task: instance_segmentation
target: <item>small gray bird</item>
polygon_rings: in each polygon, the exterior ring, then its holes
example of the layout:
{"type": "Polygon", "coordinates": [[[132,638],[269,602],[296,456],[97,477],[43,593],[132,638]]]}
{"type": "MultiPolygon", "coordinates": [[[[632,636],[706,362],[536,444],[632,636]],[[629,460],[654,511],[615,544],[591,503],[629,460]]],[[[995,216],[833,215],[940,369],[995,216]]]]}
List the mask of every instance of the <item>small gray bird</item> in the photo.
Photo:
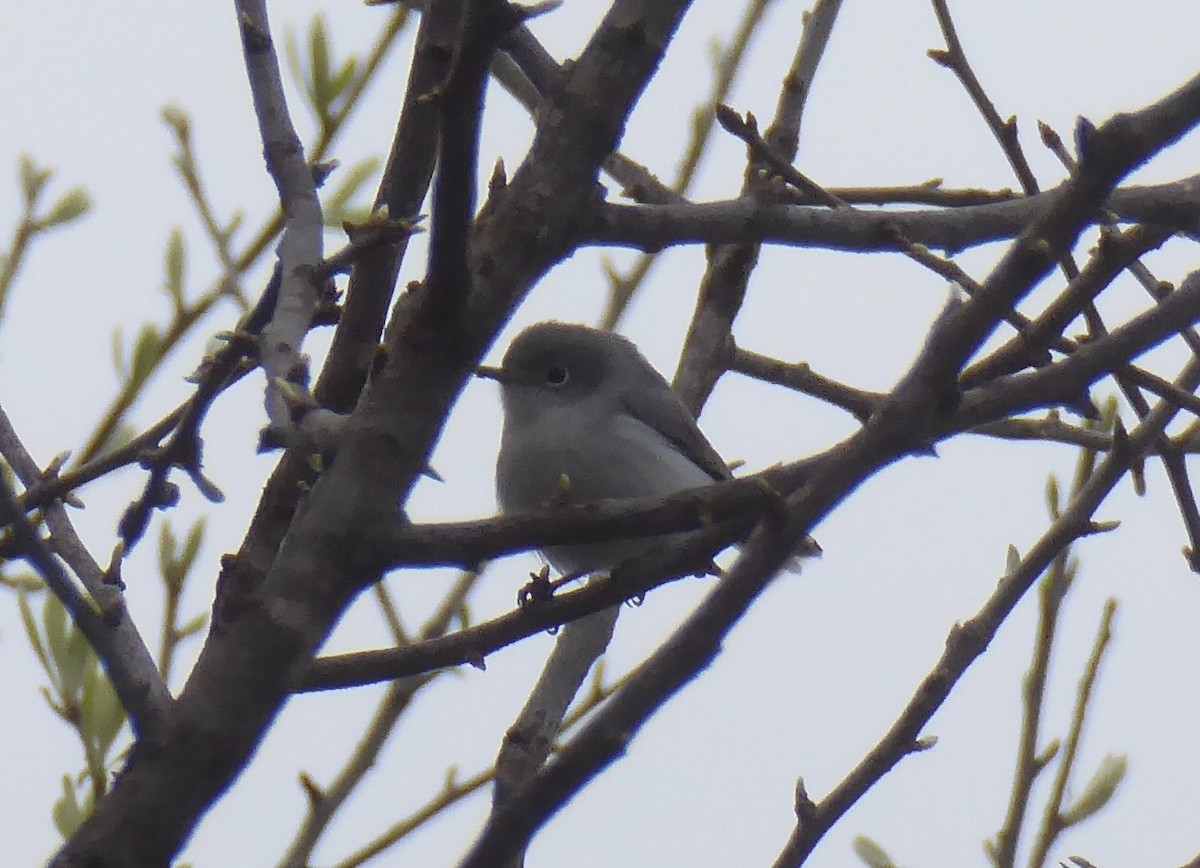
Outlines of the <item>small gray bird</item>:
{"type": "MultiPolygon", "coordinates": [[[[641,498],[667,494],[732,478],[727,466],[701,432],[686,407],[631,341],[614,334],[567,323],[545,322],[527,328],[511,343],[500,368],[480,368],[477,374],[499,381],[505,418],[496,474],[497,498],[505,513],[539,508],[550,503],[582,503],[605,499],[641,498]]],[[[662,544],[662,537],[549,547],[542,553],[561,573],[578,574],[609,568],[662,544]]]]}

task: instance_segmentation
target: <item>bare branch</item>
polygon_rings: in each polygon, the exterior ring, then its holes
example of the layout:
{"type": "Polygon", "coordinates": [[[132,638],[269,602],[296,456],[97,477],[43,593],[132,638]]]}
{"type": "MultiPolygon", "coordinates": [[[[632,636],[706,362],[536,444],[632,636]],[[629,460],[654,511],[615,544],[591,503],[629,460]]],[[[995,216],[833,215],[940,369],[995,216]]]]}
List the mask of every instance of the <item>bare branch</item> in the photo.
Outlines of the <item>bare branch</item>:
{"type": "MultiPolygon", "coordinates": [[[[336,462],[322,475],[282,545],[272,550],[256,539],[248,541],[247,562],[228,558],[208,642],[178,700],[176,725],[153,750],[139,744],[112,790],[55,860],[58,866],[98,862],[157,864],[169,861],[202,813],[242,767],[287,695],[287,687],[361,588],[377,579],[382,565],[375,542],[379,529],[389,527],[425,465],[455,396],[508,315],[534,280],[576,243],[578,222],[593,194],[599,165],[614,148],[630,109],[656,68],[688,4],[682,0],[618,0],[566,77],[563,94],[587,93],[588,99],[563,99],[545,113],[527,160],[508,183],[504,196],[479,218],[472,244],[470,316],[448,327],[432,315],[427,291],[414,292],[395,313],[387,361],[356,407],[336,462]]],[[[298,495],[294,490],[269,510],[288,509],[298,495]]]]}
{"type": "MultiPolygon", "coordinates": [[[[779,867],[800,865],[827,831],[871,786],[913,750],[921,731],[968,668],[985,649],[1010,612],[1056,556],[1073,541],[1089,532],[1093,513],[1148,446],[1161,434],[1177,411],[1174,406],[1162,401],[1147,419],[1130,435],[1128,448],[1109,455],[1063,513],[1010,573],[1003,578],[994,594],[972,619],[956,627],[947,638],[946,650],[888,732],[855,769],[800,821],[774,864],[779,867]]],[[[1200,385],[1200,361],[1192,360],[1178,378],[1177,385],[1186,391],[1200,385]]]]}
{"type": "Polygon", "coordinates": [[[928,52],[931,59],[954,72],[961,82],[997,140],[1026,193],[1030,194],[1038,192],[1038,184],[1019,145],[1017,138],[1017,126],[1015,117],[1003,121],[977,78],[967,59],[950,15],[946,0],[933,0],[934,10],[947,45],[947,51],[932,50],[928,52]]]}
{"type": "Polygon", "coordinates": [[[1092,652],[1079,683],[1077,700],[1067,737],[1064,742],[1059,767],[1044,814],[1042,827],[1030,857],[1030,865],[1044,865],[1050,847],[1058,836],[1067,826],[1063,814],[1063,803],[1071,773],[1074,767],[1087,710],[1098,675],[1100,663],[1112,637],[1112,625],[1117,609],[1116,600],[1110,598],[1106,603],[1092,652]]]}
{"type": "MultiPolygon", "coordinates": [[[[139,736],[152,739],[159,735],[172,709],[172,697],[130,615],[119,584],[113,583],[92,557],[76,533],[61,503],[48,503],[43,509],[54,552],[39,535],[0,473],[0,527],[7,526],[19,555],[27,559],[63,604],[100,659],[139,736]],[[55,552],[70,566],[88,591],[85,596],[54,556],[55,552]]],[[[5,412],[0,407],[0,454],[25,486],[35,483],[40,474],[37,466],[20,441],[5,412]]]]}
{"type": "MultiPolygon", "coordinates": [[[[1016,200],[937,210],[871,211],[852,209],[833,211],[802,206],[765,204],[741,199],[715,202],[635,205],[597,203],[585,233],[585,243],[653,250],[681,244],[758,242],[846,251],[899,251],[902,246],[894,235],[895,231],[912,243],[952,252],[986,243],[1016,238],[1029,224],[1044,215],[1063,194],[1069,181],[1049,191],[1016,200]]],[[[1130,187],[1115,191],[1102,206],[1122,221],[1156,224],[1194,235],[1200,216],[1200,207],[1196,203],[1197,178],[1188,178],[1171,184],[1143,187],[1130,187]]],[[[1088,226],[1103,222],[1098,209],[1089,217],[1088,226]]]]}
{"type": "Polygon", "coordinates": [[[307,388],[307,374],[299,353],[317,305],[319,289],[315,275],[323,259],[323,218],[312,170],[305,159],[303,146],[290,119],[274,49],[264,0],[235,0],[248,76],[268,170],[279,193],[282,210],[286,217],[278,249],[280,285],[276,304],[258,351],[267,379],[267,412],[273,426],[281,430],[291,429],[290,406],[280,391],[286,383],[307,388]]]}
{"type": "MultiPolygon", "coordinates": [[[[1066,249],[1122,176],[1158,148],[1177,138],[1200,118],[1200,81],[1199,77],[1172,96],[1138,114],[1119,117],[1098,130],[1086,130],[1085,160],[1063,195],[1011,250],[972,300],[949,306],[935,324],[919,357],[866,427],[834,450],[799,491],[787,499],[785,514],[760,526],[748,540],[740,557],[708,597],[595,718],[506,808],[496,813],[462,864],[469,866],[491,864],[520,852],[533,834],[565,801],[622,753],[629,739],[664,702],[714,659],[721,641],[812,527],[865,478],[906,454],[929,449],[933,424],[957,403],[955,383],[958,372],[1006,312],[1046,272],[1058,251],[1066,249]]],[[[1127,468],[1125,451],[1111,455],[1107,461],[1117,468],[1107,487],[1096,487],[1102,497],[1127,468]]],[[[1171,405],[1140,428],[1156,436],[1176,410],[1171,405]]],[[[902,717],[903,750],[907,752],[916,741],[902,717]]],[[[1200,376],[1200,364],[1181,378],[1185,391],[1192,376],[1200,376]]],[[[1005,615],[1021,594],[1016,594],[1002,611],[1005,615]]],[[[1072,539],[1084,530],[1071,526],[1072,539]]]]}

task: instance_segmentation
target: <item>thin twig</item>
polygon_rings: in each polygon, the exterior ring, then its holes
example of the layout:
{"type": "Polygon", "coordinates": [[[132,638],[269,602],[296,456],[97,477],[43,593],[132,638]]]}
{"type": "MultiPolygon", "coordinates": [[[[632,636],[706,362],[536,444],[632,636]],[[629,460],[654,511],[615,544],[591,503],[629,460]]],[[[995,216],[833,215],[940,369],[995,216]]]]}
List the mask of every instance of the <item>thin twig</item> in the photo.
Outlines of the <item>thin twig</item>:
{"type": "MultiPolygon", "coordinates": [[[[281,864],[290,868],[302,868],[310,863],[312,853],[329,824],[373,767],[397,723],[421,690],[430,685],[440,672],[395,680],[388,688],[365,732],[351,755],[327,788],[319,788],[315,782],[305,779],[305,787],[309,797],[308,813],[281,864]]],[[[444,635],[479,578],[477,573],[464,573],[420,631],[419,639],[425,641],[444,635]]],[[[377,596],[399,646],[409,643],[391,607],[391,602],[385,591],[377,596]]],[[[376,586],[377,593],[385,587],[381,581],[376,586]]]]}
{"type": "Polygon", "coordinates": [[[471,289],[471,273],[468,261],[476,199],[476,176],[484,95],[492,59],[506,33],[523,20],[516,8],[498,0],[494,2],[471,2],[463,6],[461,35],[455,50],[455,58],[445,85],[436,95],[439,114],[438,164],[434,183],[427,286],[432,301],[430,314],[434,321],[447,321],[461,316],[471,289]]]}
{"type": "MultiPolygon", "coordinates": [[[[440,3],[421,15],[402,109],[373,205],[373,214],[385,209],[390,219],[410,218],[417,213],[427,193],[436,161],[438,129],[436,100],[431,98],[448,76],[460,22],[454,4],[440,3]]],[[[318,404],[340,412],[348,412],[354,407],[375,361],[381,335],[410,236],[406,233],[389,244],[373,249],[355,261],[347,289],[345,306],[314,392],[318,404]]]]}
{"type": "Polygon", "coordinates": [[[1027,194],[1037,192],[1037,182],[1017,140],[1017,127],[1015,118],[1003,120],[983,88],[967,60],[945,0],[931,0],[947,46],[947,51],[932,50],[927,53],[935,62],[949,69],[958,77],[995,137],[1027,194]]]}
{"type": "Polygon", "coordinates": [[[838,382],[817,373],[804,363],[787,363],[761,355],[739,347],[735,351],[729,363],[728,370],[765,382],[785,387],[816,398],[847,411],[859,421],[865,423],[887,396],[883,393],[863,391],[838,382]]]}
{"type": "MultiPolygon", "coordinates": [[[[1004,820],[989,854],[997,868],[1012,868],[1033,785],[1053,754],[1051,750],[1039,754],[1039,740],[1043,706],[1062,603],[1071,587],[1076,569],[1071,557],[1071,548],[1065,548],[1052,562],[1040,584],[1038,620],[1032,660],[1023,682],[1022,696],[1023,706],[1022,723],[1009,806],[1004,820]]],[[[1071,495],[1075,495],[1093,474],[1095,467],[1095,453],[1085,449],[1078,459],[1071,495]]],[[[1049,497],[1052,517],[1059,517],[1060,507],[1056,485],[1049,497]]]]}
{"type": "Polygon", "coordinates": [[[1093,649],[1079,682],[1077,699],[1072,718],[1043,818],[1043,823],[1030,855],[1029,865],[1038,868],[1045,864],[1050,848],[1066,826],[1063,818],[1062,807],[1071,773],[1073,771],[1089,703],[1092,697],[1101,662],[1112,636],[1112,625],[1117,609],[1116,599],[1109,598],[1106,602],[1093,649]]]}
{"type": "Polygon", "coordinates": [[[280,283],[280,269],[276,268],[267,286],[253,309],[243,316],[238,328],[215,354],[205,359],[198,372],[195,392],[180,409],[170,437],[165,444],[142,450],[136,458],[149,472],[141,494],[124,510],[117,529],[127,553],[143,535],[154,510],[173,506],[178,500],[178,491],[169,480],[170,471],[176,467],[183,469],[204,496],[212,502],[220,502],[223,498],[221,490],[204,476],[202,468],[203,451],[200,429],[215,400],[228,388],[257,366],[244,361],[252,354],[254,342],[268,322],[276,302],[280,283]]]}
{"type": "MultiPolygon", "coordinates": [[[[449,776],[441,792],[420,809],[392,826],[345,859],[336,863],[336,868],[358,868],[398,842],[434,817],[493,781],[495,777],[494,769],[487,769],[464,779],[449,776]]],[[[593,689],[563,718],[561,734],[568,734],[591,712],[625,683],[626,676],[609,685],[595,684],[593,689]]]]}
{"type": "MultiPolygon", "coordinates": [[[[945,0],[933,0],[934,9],[948,46],[947,52],[929,52],[934,60],[952,69],[963,83],[1000,144],[1027,195],[1037,194],[1039,188],[1018,140],[1015,117],[1003,123],[970,66],[958,37],[945,0]]],[[[1195,572],[1200,572],[1200,513],[1183,458],[1164,435],[1157,445],[1189,537],[1189,545],[1183,550],[1189,566],[1195,572]]],[[[1144,418],[1149,411],[1149,404],[1138,388],[1139,383],[1122,371],[1115,374],[1116,383],[1139,418],[1144,418]]],[[[1106,333],[1104,322],[1090,298],[1085,297],[1080,309],[1087,323],[1090,338],[1094,339],[1106,333]]],[[[1060,138],[1044,124],[1039,124],[1042,138],[1061,159],[1068,171],[1073,172],[1078,167],[1063,147],[1060,138]]],[[[1068,280],[1074,282],[1080,274],[1069,250],[1062,250],[1059,263],[1068,280]]],[[[1193,332],[1183,336],[1194,352],[1200,352],[1200,338],[1193,332]]],[[[1159,229],[1151,231],[1165,240],[1167,233],[1159,229]]],[[[1157,288],[1147,287],[1153,297],[1158,298],[1157,288]]],[[[1105,214],[1103,221],[1110,224],[1114,218],[1105,214]]]]}
{"type": "MultiPolygon", "coordinates": [[[[683,201],[694,178],[711,139],[715,118],[713,106],[721,104],[727,99],[753,36],[762,22],[770,0],[752,0],[747,6],[728,45],[714,61],[714,81],[709,94],[693,113],[689,137],[684,147],[684,155],[668,188],[673,201],[683,201]]],[[[638,289],[643,285],[658,256],[658,252],[646,252],[624,275],[612,274],[610,293],[600,327],[609,330],[616,327],[638,289]]],[[[626,182],[626,189],[641,189],[645,184],[631,185],[626,182]]]]}
{"type": "MultiPolygon", "coordinates": [[[[1156,445],[1156,452],[1160,455],[1180,511],[1190,543],[1183,552],[1193,572],[1200,572],[1200,511],[1181,450],[1165,434],[1156,445]]],[[[1147,383],[1141,371],[1131,366],[1130,370],[1124,372],[1116,380],[1140,419],[1147,411],[1147,403],[1135,386],[1162,394],[1147,383]]],[[[1170,286],[1156,279],[1139,259],[1133,258],[1128,267],[1145,291],[1157,302],[1172,290],[1170,286]]],[[[1044,123],[1038,125],[1043,140],[1060,157],[1068,171],[1075,171],[1077,164],[1062,146],[1057,133],[1044,123]]],[[[1105,224],[1101,229],[1101,242],[1110,244],[1124,239],[1135,232],[1119,233],[1114,225],[1115,218],[1107,214],[1105,224]]],[[[1200,355],[1200,336],[1191,325],[1180,329],[1179,335],[1195,355],[1200,355]]],[[[1089,326],[1093,332],[1103,333],[1103,325],[1090,304],[1087,309],[1090,313],[1089,326]]],[[[1166,238],[1166,230],[1162,227],[1152,227],[1144,231],[1166,238]]],[[[1187,407],[1186,398],[1180,396],[1175,400],[1182,400],[1187,407]]]]}

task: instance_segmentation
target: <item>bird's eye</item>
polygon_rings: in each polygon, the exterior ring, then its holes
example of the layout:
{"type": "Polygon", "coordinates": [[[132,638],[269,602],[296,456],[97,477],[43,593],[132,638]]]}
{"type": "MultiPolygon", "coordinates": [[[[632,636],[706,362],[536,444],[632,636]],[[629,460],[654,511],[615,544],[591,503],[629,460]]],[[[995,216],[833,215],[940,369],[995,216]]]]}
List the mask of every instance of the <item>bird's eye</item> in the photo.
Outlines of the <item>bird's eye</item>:
{"type": "Polygon", "coordinates": [[[566,383],[569,377],[567,369],[561,366],[550,366],[546,372],[546,383],[551,386],[555,387],[560,386],[566,383]]]}

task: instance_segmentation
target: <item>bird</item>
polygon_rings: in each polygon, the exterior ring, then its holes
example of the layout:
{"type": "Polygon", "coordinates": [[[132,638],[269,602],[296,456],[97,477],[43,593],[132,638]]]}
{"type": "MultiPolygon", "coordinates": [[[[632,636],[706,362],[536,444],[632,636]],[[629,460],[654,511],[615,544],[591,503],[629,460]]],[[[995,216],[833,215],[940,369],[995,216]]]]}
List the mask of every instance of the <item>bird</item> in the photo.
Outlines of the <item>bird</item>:
{"type": "MultiPolygon", "coordinates": [[[[502,514],[533,510],[553,503],[572,504],[603,500],[662,496],[731,479],[730,469],[702,432],[684,403],[630,339],[578,324],[548,321],[525,328],[511,343],[499,368],[480,367],[476,374],[500,383],[504,422],[496,468],[496,495],[502,514]]],[[[565,575],[579,575],[611,569],[678,536],[548,546],[541,552],[550,565],[565,575]]]]}

